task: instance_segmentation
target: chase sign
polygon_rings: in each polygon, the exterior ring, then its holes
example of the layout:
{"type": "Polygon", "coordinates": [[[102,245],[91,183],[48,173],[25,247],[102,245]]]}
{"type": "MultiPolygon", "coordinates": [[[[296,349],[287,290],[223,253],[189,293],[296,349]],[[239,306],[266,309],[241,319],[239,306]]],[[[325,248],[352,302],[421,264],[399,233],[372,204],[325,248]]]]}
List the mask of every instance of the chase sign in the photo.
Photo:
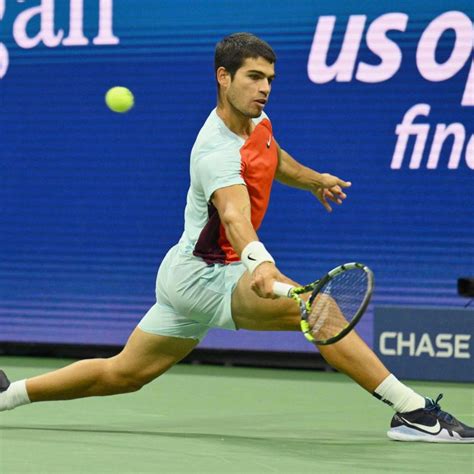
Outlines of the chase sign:
{"type": "Polygon", "coordinates": [[[396,307],[381,306],[375,309],[374,326],[374,349],[386,366],[400,378],[427,380],[474,381],[474,353],[473,349],[474,317],[474,310],[458,308],[396,307]]]}

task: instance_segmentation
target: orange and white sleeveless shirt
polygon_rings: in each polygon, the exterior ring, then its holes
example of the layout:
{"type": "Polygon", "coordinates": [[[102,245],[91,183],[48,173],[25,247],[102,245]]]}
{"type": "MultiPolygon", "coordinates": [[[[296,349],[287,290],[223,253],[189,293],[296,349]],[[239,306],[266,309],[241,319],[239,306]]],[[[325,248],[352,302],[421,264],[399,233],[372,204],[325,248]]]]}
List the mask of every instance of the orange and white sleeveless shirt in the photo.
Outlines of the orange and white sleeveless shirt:
{"type": "Polygon", "coordinates": [[[254,229],[258,230],[268,207],[270,194],[278,163],[277,146],[273,139],[271,122],[265,114],[254,120],[255,127],[249,138],[245,140],[229,130],[214,109],[209,116],[199,133],[191,152],[190,167],[190,187],[188,191],[185,212],[185,227],[179,243],[180,249],[186,253],[199,257],[209,264],[217,263],[226,264],[239,261],[239,257],[228,241],[217,211],[211,201],[212,193],[221,188],[241,184],[246,186],[250,197],[251,209],[251,219],[254,229]]]}

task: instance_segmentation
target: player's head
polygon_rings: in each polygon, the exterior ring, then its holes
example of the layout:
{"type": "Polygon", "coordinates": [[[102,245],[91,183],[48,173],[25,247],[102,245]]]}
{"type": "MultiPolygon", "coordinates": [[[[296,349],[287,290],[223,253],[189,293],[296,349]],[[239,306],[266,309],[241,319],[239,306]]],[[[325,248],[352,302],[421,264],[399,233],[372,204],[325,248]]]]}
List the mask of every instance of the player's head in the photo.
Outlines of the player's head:
{"type": "Polygon", "coordinates": [[[269,44],[257,37],[249,33],[234,33],[218,43],[215,50],[215,68],[218,91],[218,99],[220,103],[225,102],[242,114],[248,117],[258,117],[262,111],[270,92],[270,84],[274,77],[274,65],[276,61],[276,55],[269,44]]]}
{"type": "Polygon", "coordinates": [[[260,57],[273,65],[276,61],[276,54],[268,43],[250,33],[241,32],[232,34],[226,37],[217,44],[215,50],[215,57],[214,64],[216,73],[219,67],[224,67],[233,79],[236,72],[243,64],[246,58],[251,58],[256,59],[260,57]]]}

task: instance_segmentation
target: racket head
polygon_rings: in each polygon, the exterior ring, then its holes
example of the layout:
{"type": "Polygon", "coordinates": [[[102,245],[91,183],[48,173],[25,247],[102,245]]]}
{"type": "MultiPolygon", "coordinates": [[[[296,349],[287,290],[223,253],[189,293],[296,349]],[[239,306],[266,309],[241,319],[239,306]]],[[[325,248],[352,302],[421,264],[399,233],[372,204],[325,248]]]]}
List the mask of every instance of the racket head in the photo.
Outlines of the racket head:
{"type": "Polygon", "coordinates": [[[335,268],[314,284],[311,296],[305,303],[300,299],[301,328],[306,338],[316,345],[326,345],[334,343],[340,340],[352,330],[361,319],[370,301],[374,286],[374,276],[370,268],[363,264],[355,262],[350,262],[335,268]]]}

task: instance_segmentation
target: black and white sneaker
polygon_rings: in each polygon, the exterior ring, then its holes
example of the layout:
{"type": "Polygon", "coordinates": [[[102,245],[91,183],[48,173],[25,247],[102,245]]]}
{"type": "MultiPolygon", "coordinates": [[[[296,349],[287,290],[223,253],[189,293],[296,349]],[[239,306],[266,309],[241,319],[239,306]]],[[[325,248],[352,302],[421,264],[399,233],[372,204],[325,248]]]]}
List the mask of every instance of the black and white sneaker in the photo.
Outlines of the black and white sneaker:
{"type": "Polygon", "coordinates": [[[388,437],[394,440],[401,441],[416,441],[440,443],[474,443],[474,428],[468,426],[460,422],[453,416],[446,412],[442,411],[438,403],[443,396],[441,393],[435,401],[429,398],[426,399],[426,407],[409,412],[403,413],[396,413],[392,419],[391,424],[391,428],[387,433],[388,437]]]}
{"type": "Polygon", "coordinates": [[[10,382],[8,378],[5,373],[1,370],[0,371],[0,393],[6,391],[10,385],[10,382]]]}

